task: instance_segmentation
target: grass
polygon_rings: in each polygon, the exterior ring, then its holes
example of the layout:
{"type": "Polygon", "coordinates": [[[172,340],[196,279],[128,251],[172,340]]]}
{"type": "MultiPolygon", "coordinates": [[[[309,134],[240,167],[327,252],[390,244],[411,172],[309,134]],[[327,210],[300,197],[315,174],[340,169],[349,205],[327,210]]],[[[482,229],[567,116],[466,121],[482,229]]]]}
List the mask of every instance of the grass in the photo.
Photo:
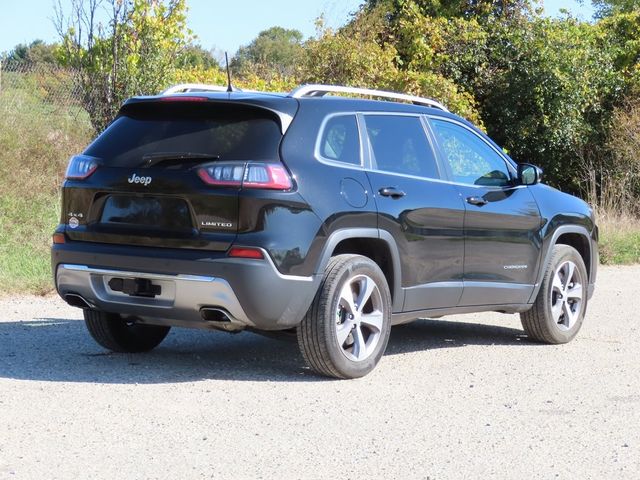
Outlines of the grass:
{"type": "Polygon", "coordinates": [[[20,292],[42,294],[53,291],[49,252],[51,235],[60,217],[59,187],[68,158],[73,154],[82,151],[91,138],[91,129],[87,114],[77,106],[59,105],[50,91],[22,84],[12,87],[5,75],[0,96],[0,293],[7,294],[20,292]]]}
{"type": "Polygon", "coordinates": [[[600,249],[600,259],[602,264],[633,264],[640,263],[640,219],[630,215],[609,213],[600,215],[598,221],[600,237],[599,245],[600,249]]]}
{"type": "Polygon", "coordinates": [[[39,195],[28,198],[23,198],[13,195],[3,195],[0,199],[0,254],[0,291],[9,293],[18,292],[27,292],[41,294],[46,293],[52,289],[51,273],[49,259],[49,239],[59,217],[58,197],[49,195],[39,195]]]}

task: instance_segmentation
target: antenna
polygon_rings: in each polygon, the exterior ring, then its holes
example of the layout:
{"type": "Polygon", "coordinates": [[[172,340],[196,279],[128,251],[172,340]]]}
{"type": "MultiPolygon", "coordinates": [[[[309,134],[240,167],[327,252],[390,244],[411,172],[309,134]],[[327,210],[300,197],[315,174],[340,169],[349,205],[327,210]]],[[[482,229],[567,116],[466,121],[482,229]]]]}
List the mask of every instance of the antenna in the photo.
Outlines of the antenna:
{"type": "Polygon", "coordinates": [[[226,91],[230,93],[234,91],[231,80],[231,75],[229,66],[228,55],[226,51],[225,52],[226,69],[228,81],[227,89],[226,91]]]}

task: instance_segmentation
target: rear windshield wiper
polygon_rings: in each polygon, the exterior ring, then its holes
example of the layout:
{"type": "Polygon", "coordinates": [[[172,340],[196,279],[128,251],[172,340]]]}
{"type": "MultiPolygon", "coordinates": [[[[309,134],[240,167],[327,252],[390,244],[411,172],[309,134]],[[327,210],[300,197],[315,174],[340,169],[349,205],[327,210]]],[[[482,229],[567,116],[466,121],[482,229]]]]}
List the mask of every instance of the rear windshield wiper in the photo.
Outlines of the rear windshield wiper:
{"type": "Polygon", "coordinates": [[[218,155],[214,155],[201,153],[181,152],[162,152],[160,153],[152,153],[143,155],[143,163],[139,166],[146,168],[162,164],[166,166],[173,165],[198,164],[213,160],[217,160],[221,157],[218,155]]]}

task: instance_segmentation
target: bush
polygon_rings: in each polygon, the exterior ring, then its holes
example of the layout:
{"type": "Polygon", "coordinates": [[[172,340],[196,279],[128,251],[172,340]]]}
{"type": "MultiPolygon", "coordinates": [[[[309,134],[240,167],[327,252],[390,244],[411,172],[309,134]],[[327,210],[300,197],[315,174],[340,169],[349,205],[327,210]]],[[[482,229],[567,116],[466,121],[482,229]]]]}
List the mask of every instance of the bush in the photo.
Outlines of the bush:
{"type": "Polygon", "coordinates": [[[602,192],[601,197],[603,206],[606,210],[618,212],[622,214],[633,214],[640,215],[640,159],[639,155],[640,149],[640,99],[634,97],[622,106],[614,110],[611,128],[607,145],[611,155],[609,166],[602,179],[602,192]]]}

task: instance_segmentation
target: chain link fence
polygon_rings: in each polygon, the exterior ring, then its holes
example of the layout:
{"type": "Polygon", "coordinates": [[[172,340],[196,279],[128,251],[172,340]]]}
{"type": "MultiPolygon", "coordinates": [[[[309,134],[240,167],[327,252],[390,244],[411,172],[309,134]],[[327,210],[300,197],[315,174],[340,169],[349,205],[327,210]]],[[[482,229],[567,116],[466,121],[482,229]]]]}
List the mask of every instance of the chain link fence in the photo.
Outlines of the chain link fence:
{"type": "Polygon", "coordinates": [[[81,93],[74,79],[74,70],[50,64],[19,61],[5,61],[0,61],[0,113],[5,116],[31,116],[44,117],[63,114],[78,117],[86,114],[81,105],[81,93]]]}
{"type": "Polygon", "coordinates": [[[71,155],[81,152],[94,135],[88,114],[82,106],[82,94],[75,84],[74,71],[45,63],[11,62],[0,60],[0,201],[5,194],[15,198],[29,198],[44,192],[56,194],[68,159],[71,155]],[[29,180],[18,182],[13,180],[16,171],[29,172],[29,180]]]}

